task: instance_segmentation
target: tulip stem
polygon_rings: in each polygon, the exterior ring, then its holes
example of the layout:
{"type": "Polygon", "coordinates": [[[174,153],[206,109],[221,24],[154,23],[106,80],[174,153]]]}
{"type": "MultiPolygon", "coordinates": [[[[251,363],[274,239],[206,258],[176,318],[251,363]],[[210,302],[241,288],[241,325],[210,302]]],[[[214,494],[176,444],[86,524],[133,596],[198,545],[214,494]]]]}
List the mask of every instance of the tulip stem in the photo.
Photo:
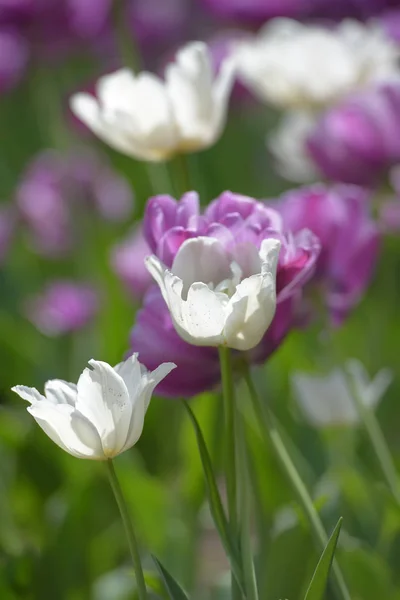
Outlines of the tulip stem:
{"type": "Polygon", "coordinates": [[[177,195],[180,196],[185,193],[191,190],[189,167],[188,163],[187,156],[183,154],[178,154],[171,162],[171,170],[175,173],[174,182],[176,190],[177,195]]]}
{"type": "Polygon", "coordinates": [[[356,386],[349,374],[345,371],[348,386],[360,418],[376,456],[377,462],[380,468],[382,475],[388,486],[397,504],[400,505],[400,491],[398,474],[391,455],[390,451],[378,421],[374,413],[361,398],[356,386]]]}
{"type": "Polygon", "coordinates": [[[109,481],[118,506],[124,527],[128,541],[136,579],[137,591],[139,600],[147,600],[148,596],[140,558],[140,555],[136,538],[125,500],[116,474],[112,460],[108,459],[106,462],[109,481]]]}
{"type": "MultiPolygon", "coordinates": [[[[282,469],[285,473],[291,485],[298,502],[302,508],[307,519],[311,530],[321,550],[324,550],[328,542],[328,536],[310,495],[297,470],[286,448],[273,415],[269,409],[261,400],[257,392],[251,377],[249,367],[244,372],[244,377],[248,389],[254,412],[259,423],[262,434],[266,436],[268,444],[271,446],[282,469]]],[[[337,598],[341,600],[352,600],[340,569],[335,559],[332,565],[332,572],[337,598]]]]}
{"type": "Polygon", "coordinates": [[[127,0],[116,0],[114,8],[114,21],[116,38],[120,55],[121,62],[128,67],[135,73],[141,70],[141,66],[142,60],[135,37],[129,25],[129,21],[127,17],[127,0]]]}
{"type": "MultiPolygon", "coordinates": [[[[235,437],[236,433],[236,414],[235,399],[232,372],[231,352],[229,348],[220,346],[219,349],[219,355],[221,374],[223,393],[224,415],[225,425],[225,476],[229,521],[232,537],[236,539],[238,532],[238,523],[237,504],[236,449],[235,437]]],[[[233,573],[232,574],[231,580],[232,592],[232,599],[236,600],[242,596],[233,573]]]]}

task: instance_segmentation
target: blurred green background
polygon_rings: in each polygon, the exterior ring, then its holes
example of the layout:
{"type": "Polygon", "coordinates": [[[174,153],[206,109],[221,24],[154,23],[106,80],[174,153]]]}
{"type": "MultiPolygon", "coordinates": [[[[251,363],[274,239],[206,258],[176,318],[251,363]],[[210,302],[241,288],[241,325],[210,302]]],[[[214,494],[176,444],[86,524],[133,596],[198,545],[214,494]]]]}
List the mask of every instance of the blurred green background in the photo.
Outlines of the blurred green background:
{"type": "MultiPolygon", "coordinates": [[[[41,388],[46,380],[55,377],[75,381],[90,357],[117,364],[128,349],[128,339],[138,305],[131,299],[110,266],[110,249],[142,215],[146,199],[154,192],[146,166],[111,151],[90,138],[84,143],[94,146],[132,185],[135,195],[134,214],[126,223],[109,225],[88,211],[85,218],[75,218],[82,236],[70,257],[59,261],[46,260],[32,251],[23,231],[18,231],[0,271],[0,600],[128,600],[136,596],[124,534],[102,464],[76,460],[55,447],[27,413],[25,404],[9,390],[15,383],[41,388]],[[43,335],[24,317],[24,300],[54,277],[76,277],[94,283],[101,292],[101,307],[93,322],[80,332],[54,338],[43,335]]],[[[381,480],[374,457],[361,429],[316,431],[304,423],[292,396],[289,379],[293,370],[316,370],[342,364],[348,358],[359,358],[372,375],[385,366],[391,369],[395,379],[376,412],[397,465],[400,459],[399,356],[400,322],[400,238],[395,236],[385,238],[374,280],[359,307],[339,330],[322,335],[316,328],[292,332],[268,363],[255,374],[287,437],[294,443],[296,462],[330,531],[341,514],[344,520],[338,557],[355,600],[400,600],[400,509],[394,504],[381,480]]],[[[115,462],[140,537],[146,570],[156,598],[163,594],[150,555],[155,553],[196,598],[227,598],[227,563],[206,505],[201,466],[191,425],[179,401],[154,398],[147,416],[144,432],[137,446],[115,462]]],[[[66,111],[68,95],[97,72],[95,63],[83,54],[53,66],[33,65],[21,85],[0,98],[0,126],[2,145],[0,164],[0,199],[13,203],[15,190],[30,159],[42,149],[73,151],[81,142],[66,111]]],[[[252,476],[257,492],[253,524],[259,538],[257,566],[262,580],[261,600],[301,599],[317,559],[307,526],[268,447],[264,447],[249,413],[247,423],[252,453],[252,476]]],[[[205,204],[225,189],[268,200],[290,186],[274,173],[265,149],[265,131],[275,123],[276,115],[255,104],[233,102],[226,131],[216,147],[188,159],[191,182],[205,204]]],[[[218,393],[198,396],[192,404],[205,433],[217,470],[221,468],[221,401],[218,393]]],[[[172,166],[165,186],[160,192],[178,193],[181,185],[172,166]]],[[[166,176],[162,167],[154,166],[153,179],[166,176]]],[[[241,405],[246,412],[246,393],[240,389],[241,405]]]]}

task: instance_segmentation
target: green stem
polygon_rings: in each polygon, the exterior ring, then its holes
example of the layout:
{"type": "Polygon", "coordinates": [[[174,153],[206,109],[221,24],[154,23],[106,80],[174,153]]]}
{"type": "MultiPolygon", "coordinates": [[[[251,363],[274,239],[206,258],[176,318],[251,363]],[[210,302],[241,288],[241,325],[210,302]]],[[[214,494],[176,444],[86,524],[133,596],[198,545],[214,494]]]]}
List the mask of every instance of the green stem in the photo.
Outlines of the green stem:
{"type": "MultiPolygon", "coordinates": [[[[272,447],[283,471],[284,471],[292,487],[294,493],[306,516],[313,534],[321,550],[324,550],[328,542],[328,537],[318,513],[315,508],[311,497],[298,472],[286,448],[277,426],[275,419],[270,410],[262,403],[253,383],[249,369],[245,369],[244,376],[248,388],[254,412],[258,421],[262,425],[261,429],[263,433],[267,435],[269,443],[272,447]]],[[[345,583],[344,579],[338,564],[334,561],[332,571],[335,587],[337,597],[343,600],[351,600],[350,594],[345,583]]]]}
{"type": "Polygon", "coordinates": [[[188,166],[187,156],[184,154],[178,154],[171,162],[171,169],[174,175],[173,178],[176,190],[176,193],[180,196],[192,189],[190,181],[189,164],[188,166]]]}
{"type": "MultiPolygon", "coordinates": [[[[229,348],[225,347],[219,347],[219,356],[222,382],[225,426],[225,471],[226,487],[229,521],[230,527],[233,537],[236,538],[238,534],[237,495],[236,456],[236,446],[235,442],[236,428],[236,412],[231,359],[231,352],[229,348]]],[[[240,598],[241,594],[235,578],[232,572],[231,582],[232,588],[232,599],[236,600],[240,598]]]]}
{"type": "Polygon", "coordinates": [[[245,435],[245,428],[241,414],[238,414],[237,425],[237,446],[238,470],[240,481],[239,497],[240,523],[240,547],[245,584],[246,596],[246,600],[259,600],[258,588],[254,564],[254,560],[252,546],[252,530],[251,526],[252,520],[252,513],[251,498],[252,492],[248,469],[249,470],[246,442],[245,435]]]}
{"type": "Polygon", "coordinates": [[[366,404],[360,396],[355,384],[350,375],[345,371],[348,385],[359,415],[368,436],[384,479],[386,482],[396,502],[400,505],[400,492],[398,474],[392,457],[384,436],[374,412],[366,404]]]}
{"type": "Polygon", "coordinates": [[[226,483],[229,521],[236,534],[237,526],[237,500],[236,477],[236,458],[235,435],[235,422],[236,418],[235,409],[235,401],[232,374],[230,349],[225,347],[219,347],[219,354],[223,393],[226,445],[225,449],[226,483]]]}
{"type": "Polygon", "coordinates": [[[106,462],[109,481],[119,509],[127,537],[135,573],[138,596],[139,600],[148,600],[147,591],[145,581],[141,564],[140,555],[136,538],[124,497],[116,474],[112,460],[108,459],[106,462]]]}
{"type": "Polygon", "coordinates": [[[126,11],[127,0],[118,0],[115,2],[114,13],[115,33],[121,60],[123,64],[127,66],[135,73],[141,70],[142,62],[141,57],[136,40],[129,26],[126,11]]]}

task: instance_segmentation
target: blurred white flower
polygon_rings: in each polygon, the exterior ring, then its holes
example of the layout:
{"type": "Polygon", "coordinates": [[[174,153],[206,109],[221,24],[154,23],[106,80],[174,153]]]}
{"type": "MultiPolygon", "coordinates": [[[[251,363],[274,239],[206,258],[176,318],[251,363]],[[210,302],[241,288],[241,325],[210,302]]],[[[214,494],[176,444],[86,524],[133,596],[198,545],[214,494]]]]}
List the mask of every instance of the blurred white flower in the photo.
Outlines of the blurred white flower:
{"type": "Polygon", "coordinates": [[[315,181],[320,177],[320,174],[307,152],[305,143],[308,135],[315,125],[315,116],[311,113],[303,111],[289,111],[283,117],[277,129],[270,134],[267,139],[268,148],[275,161],[275,166],[278,173],[287,180],[303,183],[315,181]]]}
{"type": "Polygon", "coordinates": [[[147,258],[147,268],[160,287],[162,294],[171,314],[176,331],[186,341],[197,346],[226,346],[239,350],[249,350],[259,343],[274,317],[276,305],[276,271],[280,247],[280,241],[273,239],[267,239],[262,242],[260,251],[253,245],[241,245],[237,262],[225,249],[219,240],[206,237],[199,237],[185,241],[180,248],[170,271],[155,255],[147,258]]]}
{"type": "MultiPolygon", "coordinates": [[[[345,373],[338,368],[324,376],[320,376],[297,372],[292,375],[292,385],[295,397],[306,420],[315,427],[338,426],[351,426],[359,423],[359,418],[354,400],[348,385],[345,373]]],[[[363,365],[358,360],[350,360],[346,365],[346,369],[352,379],[359,397],[365,406],[374,409],[382,398],[393,379],[391,373],[388,369],[383,369],[377,373],[374,379],[370,380],[363,365]]]]}
{"type": "Polygon", "coordinates": [[[206,148],[215,143],[220,136],[225,125],[228,102],[234,79],[234,62],[228,58],[224,61],[217,76],[214,76],[211,58],[208,48],[203,42],[193,42],[178,51],[175,62],[166,67],[165,81],[150,72],[142,72],[137,75],[124,68],[97,81],[96,97],[86,93],[75,94],[71,100],[71,107],[76,116],[81,120],[102,140],[118,151],[142,160],[163,161],[178,153],[191,152],[206,148]]]}
{"type": "Polygon", "coordinates": [[[316,24],[302,24],[296,21],[282,18],[273,20],[261,29],[252,41],[239,44],[236,53],[236,60],[239,77],[261,100],[275,105],[281,108],[320,108],[335,101],[342,96],[374,80],[392,76],[398,73],[397,62],[399,51],[380,26],[374,23],[364,25],[348,19],[335,28],[330,29],[316,24]]]}
{"type": "Polygon", "coordinates": [[[92,369],[86,368],[80,377],[77,385],[60,380],[50,380],[45,385],[45,396],[41,395],[36,389],[23,386],[16,386],[11,389],[32,405],[27,409],[43,430],[58,446],[75,457],[96,460],[106,460],[114,457],[133,446],[138,440],[142,432],[145,414],[149,405],[154,388],[176,366],[172,363],[164,363],[152,372],[148,372],[139,362],[136,353],[114,368],[104,362],[89,360],[92,369]]]}

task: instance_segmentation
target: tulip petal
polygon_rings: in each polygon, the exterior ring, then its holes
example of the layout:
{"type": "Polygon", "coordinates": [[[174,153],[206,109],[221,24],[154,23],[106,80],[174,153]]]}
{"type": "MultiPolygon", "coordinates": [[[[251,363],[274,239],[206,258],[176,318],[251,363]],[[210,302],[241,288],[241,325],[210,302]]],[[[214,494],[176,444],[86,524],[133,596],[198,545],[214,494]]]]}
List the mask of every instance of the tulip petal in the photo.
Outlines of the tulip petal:
{"type": "Polygon", "coordinates": [[[45,393],[47,400],[48,400],[57,404],[68,404],[72,406],[75,406],[77,395],[77,386],[68,382],[58,379],[53,380],[45,382],[45,393]]]}
{"type": "Polygon", "coordinates": [[[124,446],[129,428],[132,415],[132,405],[126,385],[122,377],[116,373],[110,365],[101,361],[92,360],[88,362],[94,370],[85,369],[78,381],[78,399],[75,406],[96,428],[102,441],[104,452],[107,456],[116,456],[124,446]]]}
{"type": "Polygon", "coordinates": [[[27,401],[31,404],[33,404],[39,401],[46,401],[45,397],[39,393],[37,389],[21,385],[17,385],[11,389],[16,393],[23,399],[27,401]]]}
{"type": "Polygon", "coordinates": [[[89,421],[70,406],[65,404],[56,406],[53,402],[43,401],[33,404],[28,410],[46,434],[60,447],[72,455],[79,458],[88,458],[100,460],[105,458],[99,435],[94,427],[89,421]]]}
{"type": "Polygon", "coordinates": [[[224,335],[227,345],[232,348],[243,351],[252,349],[260,342],[273,319],[275,312],[276,304],[275,281],[271,274],[263,275],[254,275],[245,279],[237,286],[235,294],[232,297],[229,306],[230,312],[227,317],[224,331],[224,335]]]}

